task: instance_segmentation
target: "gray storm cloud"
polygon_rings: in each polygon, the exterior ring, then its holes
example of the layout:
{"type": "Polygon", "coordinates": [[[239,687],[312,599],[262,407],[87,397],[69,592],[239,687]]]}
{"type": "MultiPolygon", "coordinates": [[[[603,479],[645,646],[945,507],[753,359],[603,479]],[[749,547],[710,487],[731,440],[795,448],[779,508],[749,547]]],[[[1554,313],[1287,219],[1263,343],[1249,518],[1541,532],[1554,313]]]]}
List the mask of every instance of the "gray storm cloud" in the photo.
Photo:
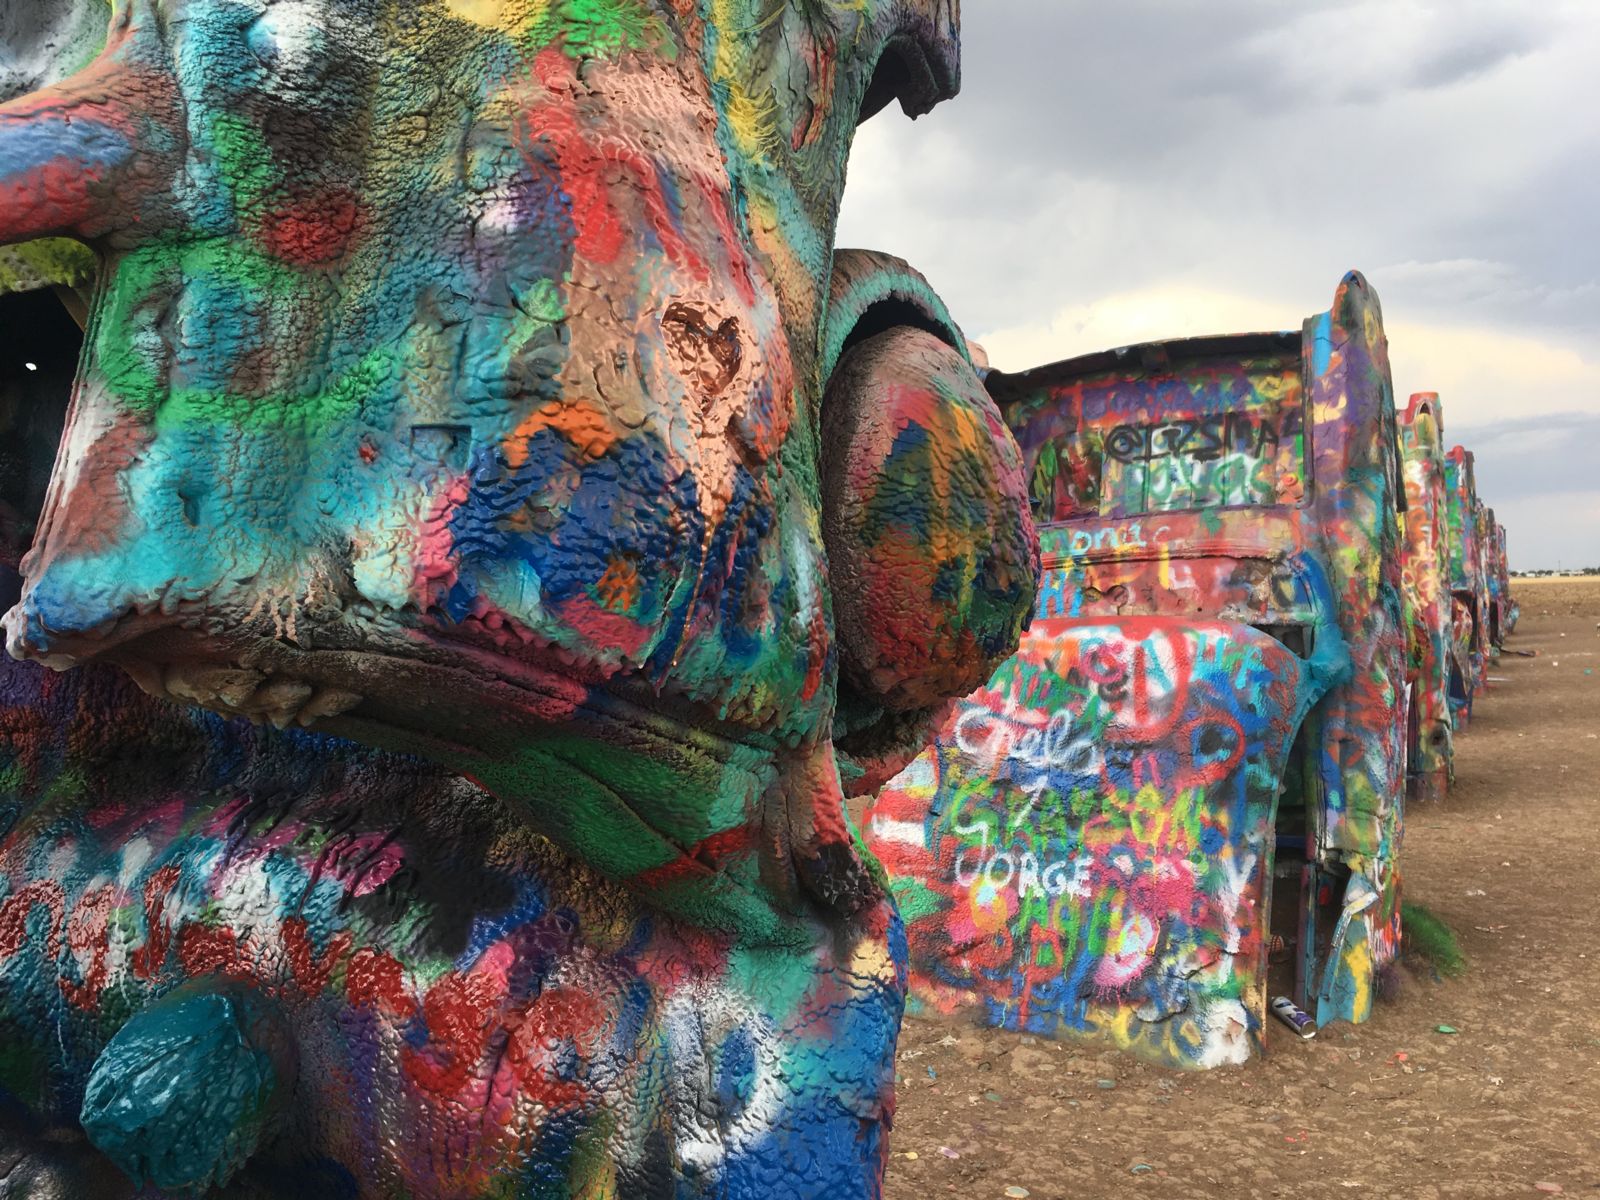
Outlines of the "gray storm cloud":
{"type": "Polygon", "coordinates": [[[964,8],[964,93],[916,124],[881,116],[864,127],[853,158],[840,241],[903,254],[932,277],[966,327],[1009,369],[1145,337],[1290,325],[1327,304],[1343,270],[1359,266],[1380,291],[1394,351],[1397,393],[1438,388],[1445,396],[1448,436],[1476,450],[1486,497],[1500,509],[1514,501],[1513,565],[1537,568],[1599,555],[1600,489],[1596,422],[1578,421],[1539,455],[1519,451],[1518,420],[1600,413],[1600,120],[1600,6],[1584,0],[1527,5],[1519,0],[1284,4],[1274,0],[1063,2],[1059,0],[972,0],[964,8]]]}

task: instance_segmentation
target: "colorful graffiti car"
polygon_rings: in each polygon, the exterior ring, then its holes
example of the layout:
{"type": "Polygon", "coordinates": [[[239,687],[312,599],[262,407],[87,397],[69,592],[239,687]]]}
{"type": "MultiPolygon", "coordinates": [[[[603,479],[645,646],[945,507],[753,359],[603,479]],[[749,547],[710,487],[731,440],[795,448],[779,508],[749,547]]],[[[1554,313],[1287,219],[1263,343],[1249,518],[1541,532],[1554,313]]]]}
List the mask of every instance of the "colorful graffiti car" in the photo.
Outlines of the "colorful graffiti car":
{"type": "Polygon", "coordinates": [[[1445,479],[1441,405],[1437,393],[1416,393],[1398,420],[1406,493],[1403,577],[1406,604],[1411,691],[1408,734],[1407,793],[1417,799],[1440,799],[1453,780],[1453,725],[1450,708],[1451,680],[1462,673],[1455,659],[1449,574],[1448,527],[1445,518],[1445,479]]]}
{"type": "Polygon", "coordinates": [[[1501,644],[1514,632],[1520,613],[1520,608],[1511,591],[1506,527],[1496,521],[1494,510],[1490,508],[1487,513],[1492,536],[1490,586],[1493,608],[1492,626],[1497,644],[1501,644]]]}
{"type": "Polygon", "coordinates": [[[1457,657],[1464,667],[1461,679],[1452,683],[1452,708],[1458,729],[1470,722],[1474,700],[1486,683],[1489,655],[1487,612],[1487,587],[1484,580],[1478,521],[1474,454],[1458,444],[1446,455],[1446,508],[1449,531],[1450,585],[1452,596],[1452,625],[1457,657]]]}
{"type": "Polygon", "coordinates": [[[1509,567],[1507,561],[1503,527],[1497,522],[1494,510],[1480,500],[1478,526],[1483,559],[1483,577],[1486,600],[1487,634],[1491,658],[1497,658],[1515,622],[1509,582],[1509,567]]]}
{"type": "Polygon", "coordinates": [[[1481,496],[1474,496],[1473,519],[1476,530],[1476,539],[1480,610],[1484,627],[1485,653],[1483,660],[1483,674],[1479,685],[1487,688],[1489,667],[1498,659],[1500,652],[1494,601],[1493,572],[1493,531],[1488,509],[1481,496]]]}
{"type": "MultiPolygon", "coordinates": [[[[812,951],[788,943],[745,945],[735,934],[673,919],[537,835],[521,814],[444,768],[300,728],[264,729],[142,694],[122,672],[93,663],[62,674],[0,654],[0,1169],[0,1196],[131,1196],[127,1175],[155,1183],[139,1195],[196,1195],[210,1182],[230,1195],[348,1197],[877,1195],[884,1158],[903,979],[900,925],[882,889],[861,913],[869,936],[822,936],[812,951]],[[177,1064],[180,1083],[138,1092],[161,1064],[177,1064]]],[[[857,409],[889,439],[835,438],[839,469],[859,472],[887,442],[936,458],[940,437],[962,446],[959,469],[922,489],[907,458],[861,512],[881,518],[903,486],[918,496],[916,527],[937,532],[947,553],[971,539],[980,575],[998,531],[944,522],[927,493],[1010,474],[1019,521],[1001,536],[1026,568],[1037,555],[1016,448],[975,373],[968,407],[892,362],[893,397],[872,389],[884,346],[909,345],[920,359],[959,359],[960,335],[924,282],[896,259],[847,251],[838,254],[828,355],[844,364],[828,394],[830,422],[861,388],[857,409]],[[1012,450],[1003,464],[975,458],[994,433],[1012,450]]],[[[0,363],[0,606],[16,602],[66,414],[81,335],[48,292],[0,296],[0,324],[38,361],[0,363]]],[[[909,637],[880,620],[871,634],[896,637],[873,665],[899,669],[900,706],[856,682],[843,692],[854,762],[893,752],[871,729],[884,707],[924,706],[930,698],[905,666],[909,637]]],[[[918,650],[932,677],[981,679],[1015,641],[968,624],[961,639],[934,625],[939,596],[918,604],[918,650]]],[[[700,864],[650,877],[659,892],[716,877],[700,864]]],[[[938,563],[908,583],[908,559],[893,557],[900,589],[937,586],[938,563]]],[[[830,545],[849,552],[849,513],[829,525],[830,545]]],[[[876,544],[888,544],[901,527],[885,521],[876,544]]],[[[1032,571],[1016,569],[1013,586],[1032,589],[1032,571]]],[[[1020,624],[1031,590],[1008,619],[1020,624]]]]}
{"type": "Polygon", "coordinates": [[[892,901],[846,822],[834,718],[849,699],[851,755],[882,757],[871,723],[890,712],[896,732],[990,677],[1031,612],[1038,558],[1018,450],[957,335],[917,308],[898,271],[887,313],[863,269],[850,275],[867,329],[834,311],[835,227],[855,127],[891,101],[916,114],[953,95],[959,80],[959,6],[939,0],[591,2],[75,0],[0,6],[0,243],[84,237],[100,252],[81,352],[70,355],[40,469],[5,467],[0,483],[26,485],[8,561],[7,667],[0,671],[0,1195],[296,1197],[434,1200],[519,1196],[870,1197],[881,1193],[903,990],[903,935],[892,901]]]}
{"type": "Polygon", "coordinates": [[[1406,684],[1397,506],[1402,498],[1387,350],[1377,297],[1355,272],[1342,280],[1331,309],[1292,331],[1142,345],[986,379],[1025,453],[1045,564],[1034,620],[1017,654],[961,705],[934,742],[866,811],[866,838],[887,868],[909,929],[912,1012],[954,1014],[1036,1034],[1106,1040],[1159,1063],[1193,1067],[1240,1061],[1263,1046],[1268,993],[1290,995],[1320,1022],[1367,1017],[1377,971],[1397,953],[1406,684]]]}

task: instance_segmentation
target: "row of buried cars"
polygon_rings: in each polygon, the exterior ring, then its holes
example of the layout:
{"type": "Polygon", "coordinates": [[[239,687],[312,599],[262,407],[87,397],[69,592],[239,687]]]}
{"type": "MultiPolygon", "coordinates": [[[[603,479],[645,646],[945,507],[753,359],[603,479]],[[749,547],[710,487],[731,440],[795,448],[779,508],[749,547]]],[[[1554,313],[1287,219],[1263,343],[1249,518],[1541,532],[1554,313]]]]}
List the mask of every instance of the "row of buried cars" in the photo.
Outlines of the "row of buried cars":
{"type": "Polygon", "coordinates": [[[1475,496],[1472,453],[1444,447],[1440,399],[1425,392],[1397,412],[1378,298],[1360,273],[1342,280],[1331,307],[1292,331],[1186,339],[1122,348],[984,380],[1024,453],[1044,563],[1034,619],[1017,652],[943,720],[934,739],[862,813],[863,834],[887,871],[908,930],[913,1013],[969,1016],[1013,1031],[1110,1043],[1161,1064],[1195,1068],[1243,1061],[1264,1048],[1268,1010],[1290,1000],[1305,1033],[1334,1020],[1363,1021],[1400,948],[1403,815],[1407,799],[1440,799],[1452,781],[1453,735],[1466,725],[1500,641],[1514,626],[1502,529],[1475,496]]]}

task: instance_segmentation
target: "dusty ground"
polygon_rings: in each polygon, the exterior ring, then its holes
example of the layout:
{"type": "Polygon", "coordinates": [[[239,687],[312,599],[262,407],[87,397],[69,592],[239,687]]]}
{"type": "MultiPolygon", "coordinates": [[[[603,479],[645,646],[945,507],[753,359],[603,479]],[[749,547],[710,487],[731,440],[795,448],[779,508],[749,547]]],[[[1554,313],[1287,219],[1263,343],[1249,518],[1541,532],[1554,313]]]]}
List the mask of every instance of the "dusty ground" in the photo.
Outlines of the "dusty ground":
{"type": "Polygon", "coordinates": [[[1600,1197],[1600,715],[1600,580],[1514,581],[1523,620],[1508,646],[1539,657],[1503,656],[1458,748],[1458,786],[1447,801],[1409,812],[1404,863],[1407,897],[1426,905],[1458,931],[1472,969],[1457,982],[1409,977],[1403,994],[1361,1027],[1335,1025],[1305,1043],[1274,1023],[1268,1059],[1248,1067],[1200,1074],[1171,1074],[1124,1058],[1026,1037],[912,1021],[902,1034],[898,1115],[887,1192],[888,1200],[925,1200],[944,1193],[977,1198],[1031,1197],[1258,1196],[1536,1197],[1556,1193],[1600,1197]]]}

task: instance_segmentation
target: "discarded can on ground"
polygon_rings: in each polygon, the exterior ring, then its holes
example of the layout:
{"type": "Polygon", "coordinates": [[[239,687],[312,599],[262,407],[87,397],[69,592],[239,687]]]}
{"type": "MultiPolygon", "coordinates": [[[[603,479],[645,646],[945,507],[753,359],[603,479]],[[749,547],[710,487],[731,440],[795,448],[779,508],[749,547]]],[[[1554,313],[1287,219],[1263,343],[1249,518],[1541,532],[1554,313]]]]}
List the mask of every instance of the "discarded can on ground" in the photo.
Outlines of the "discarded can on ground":
{"type": "Polygon", "coordinates": [[[1303,1039],[1309,1040],[1316,1036],[1317,1028],[1312,1018],[1289,998],[1285,996],[1277,996],[1272,999],[1270,1006],[1272,1013],[1303,1039]]]}

